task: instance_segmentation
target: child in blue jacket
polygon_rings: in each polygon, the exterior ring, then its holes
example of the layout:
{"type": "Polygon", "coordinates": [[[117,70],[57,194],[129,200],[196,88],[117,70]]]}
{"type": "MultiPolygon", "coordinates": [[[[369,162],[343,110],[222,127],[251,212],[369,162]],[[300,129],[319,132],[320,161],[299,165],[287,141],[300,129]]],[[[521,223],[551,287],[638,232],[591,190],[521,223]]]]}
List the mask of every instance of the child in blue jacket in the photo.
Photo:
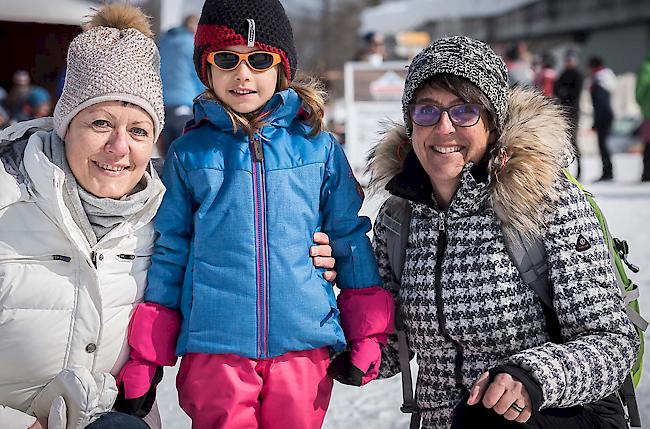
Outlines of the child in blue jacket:
{"type": "Polygon", "coordinates": [[[208,90],[194,101],[194,122],[170,148],[163,175],[167,191],[155,221],[157,236],[144,303],[135,310],[129,337],[132,359],[117,380],[126,398],[137,398],[148,391],[157,366],[174,364],[175,354],[183,357],[177,380],[180,405],[200,428],[235,428],[244,427],[321,428],[333,384],[327,373],[331,351],[340,352],[346,347],[346,333],[352,349],[351,366],[364,384],[376,375],[380,356],[379,343],[392,328],[392,297],[382,287],[368,236],[370,221],[358,216],[363,194],[351,171],[341,146],[322,128],[323,94],[313,82],[296,82],[296,56],[290,23],[279,0],[206,0],[196,33],[194,60],[198,74],[208,90]],[[343,312],[341,318],[333,289],[308,259],[311,236],[318,230],[330,236],[343,312]]]}

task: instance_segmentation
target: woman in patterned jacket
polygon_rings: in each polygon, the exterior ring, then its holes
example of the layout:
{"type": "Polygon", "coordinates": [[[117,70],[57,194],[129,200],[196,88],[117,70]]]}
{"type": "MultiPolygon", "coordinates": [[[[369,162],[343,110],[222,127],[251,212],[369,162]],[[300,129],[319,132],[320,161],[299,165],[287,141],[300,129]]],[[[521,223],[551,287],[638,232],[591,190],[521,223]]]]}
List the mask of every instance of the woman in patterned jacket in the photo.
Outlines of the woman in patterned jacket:
{"type": "MultiPolygon", "coordinates": [[[[409,68],[402,102],[405,123],[388,130],[372,155],[369,167],[374,188],[385,187],[391,194],[408,200],[412,211],[403,275],[399,285],[388,260],[386,204],[381,208],[374,228],[374,246],[384,284],[398,297],[411,351],[417,354],[419,367],[416,399],[425,428],[474,427],[565,428],[627,428],[620,404],[613,397],[603,400],[618,389],[635,360],[640,341],[627,318],[599,225],[582,191],[568,181],[561,172],[572,154],[562,110],[529,88],[509,90],[505,63],[484,43],[464,37],[441,38],[415,57],[409,68]],[[527,237],[541,236],[546,250],[556,312],[563,340],[561,344],[551,342],[541,303],[534,291],[524,283],[505,246],[503,227],[510,226],[527,237]]],[[[388,377],[399,371],[395,336],[383,350],[380,376],[388,377]]]]}

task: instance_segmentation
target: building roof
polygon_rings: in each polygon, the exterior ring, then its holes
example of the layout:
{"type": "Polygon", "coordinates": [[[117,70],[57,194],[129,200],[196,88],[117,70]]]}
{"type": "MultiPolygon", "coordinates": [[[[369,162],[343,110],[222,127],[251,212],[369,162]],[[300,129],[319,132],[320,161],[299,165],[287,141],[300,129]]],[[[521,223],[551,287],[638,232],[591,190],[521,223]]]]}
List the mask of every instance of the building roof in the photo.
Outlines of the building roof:
{"type": "Polygon", "coordinates": [[[97,3],[87,0],[0,0],[0,21],[25,22],[32,22],[54,24],[77,25],[81,24],[85,16],[91,14],[91,7],[98,7],[97,3]]]}
{"type": "Polygon", "coordinates": [[[479,18],[499,15],[509,11],[539,0],[408,0],[387,3],[374,7],[365,9],[361,15],[361,26],[360,30],[362,34],[372,31],[380,32],[386,34],[394,34],[401,31],[416,29],[425,23],[445,20],[467,18],[479,18]]]}

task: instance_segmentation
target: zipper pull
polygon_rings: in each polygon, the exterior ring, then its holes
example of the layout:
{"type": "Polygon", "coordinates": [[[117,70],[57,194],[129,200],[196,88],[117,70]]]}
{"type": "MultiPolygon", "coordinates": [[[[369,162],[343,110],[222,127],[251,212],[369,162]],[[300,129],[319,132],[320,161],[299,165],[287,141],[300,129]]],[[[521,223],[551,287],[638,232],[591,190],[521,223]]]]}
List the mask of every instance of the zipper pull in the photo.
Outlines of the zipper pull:
{"type": "Polygon", "coordinates": [[[256,161],[261,162],[264,160],[264,155],[262,143],[260,139],[258,138],[254,138],[253,141],[254,156],[256,161]]]}
{"type": "Polygon", "coordinates": [[[118,254],[117,257],[124,260],[134,260],[136,259],[136,255],[132,254],[118,254]]]}
{"type": "Polygon", "coordinates": [[[439,221],[438,230],[442,232],[446,231],[445,230],[445,214],[444,212],[440,212],[439,215],[439,221]]]}

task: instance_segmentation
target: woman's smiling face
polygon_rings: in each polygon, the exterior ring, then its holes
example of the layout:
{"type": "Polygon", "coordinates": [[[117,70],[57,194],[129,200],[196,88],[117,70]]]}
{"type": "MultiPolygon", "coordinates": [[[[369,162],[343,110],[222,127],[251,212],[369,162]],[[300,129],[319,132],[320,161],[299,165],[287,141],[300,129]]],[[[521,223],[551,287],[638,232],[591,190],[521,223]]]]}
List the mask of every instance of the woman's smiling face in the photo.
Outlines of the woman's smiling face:
{"type": "Polygon", "coordinates": [[[79,185],[94,196],[118,199],[129,193],[142,178],[151,158],[154,141],[154,125],[150,116],[138,106],[120,101],[109,101],[92,105],[79,112],[70,123],[65,138],[65,150],[68,163],[79,185]]]}
{"type": "MultiPolygon", "coordinates": [[[[475,125],[467,127],[455,126],[451,121],[447,112],[443,112],[438,123],[431,126],[420,126],[411,121],[412,127],[412,139],[413,147],[417,157],[429,177],[434,188],[447,188],[451,186],[454,190],[458,185],[463,167],[470,161],[477,162],[485,156],[487,149],[490,133],[482,116],[475,125]]],[[[417,91],[414,100],[414,104],[429,104],[445,108],[466,102],[449,91],[429,85],[425,85],[417,91]]]]}

